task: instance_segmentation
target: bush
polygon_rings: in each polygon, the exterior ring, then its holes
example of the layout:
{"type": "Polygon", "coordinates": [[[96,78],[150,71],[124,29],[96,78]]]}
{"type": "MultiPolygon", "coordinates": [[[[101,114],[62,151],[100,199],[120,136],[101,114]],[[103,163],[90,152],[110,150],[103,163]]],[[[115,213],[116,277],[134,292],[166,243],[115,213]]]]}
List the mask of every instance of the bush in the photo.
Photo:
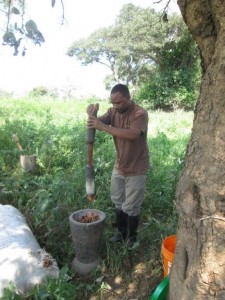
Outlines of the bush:
{"type": "Polygon", "coordinates": [[[49,92],[47,88],[43,86],[41,86],[33,88],[31,92],[29,93],[29,97],[37,97],[46,96],[50,93],[49,92]]]}
{"type": "Polygon", "coordinates": [[[199,52],[193,39],[189,32],[184,28],[180,28],[183,30],[183,34],[175,40],[169,41],[165,43],[158,53],[157,59],[160,63],[150,76],[148,82],[141,86],[136,95],[137,100],[139,103],[143,102],[148,105],[149,108],[158,109],[172,109],[176,108],[193,109],[197,99],[199,82],[201,73],[200,65],[199,52]]]}
{"type": "Polygon", "coordinates": [[[181,86],[177,89],[172,88],[167,85],[166,79],[156,77],[151,83],[144,84],[138,92],[136,93],[135,98],[136,102],[140,104],[146,108],[155,110],[159,109],[166,110],[183,109],[188,110],[192,110],[194,109],[198,94],[197,90],[188,91],[187,88],[181,86]]]}

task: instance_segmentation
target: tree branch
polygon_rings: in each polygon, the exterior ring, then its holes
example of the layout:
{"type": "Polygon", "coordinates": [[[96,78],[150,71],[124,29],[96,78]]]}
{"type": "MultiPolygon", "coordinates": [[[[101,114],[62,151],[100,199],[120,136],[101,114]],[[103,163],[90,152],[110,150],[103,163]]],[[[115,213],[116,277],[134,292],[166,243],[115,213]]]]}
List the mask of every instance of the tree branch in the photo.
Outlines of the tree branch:
{"type": "MultiPolygon", "coordinates": [[[[168,0],[164,8],[165,10],[169,5],[169,4],[171,1],[172,0],[168,0]]],[[[162,2],[163,1],[165,0],[157,0],[159,1],[155,1],[154,4],[158,4],[162,2]]]]}
{"type": "Polygon", "coordinates": [[[11,13],[10,15],[11,5],[11,0],[9,0],[8,10],[7,15],[7,20],[6,31],[8,32],[9,27],[10,17],[11,13]]]}
{"type": "Polygon", "coordinates": [[[0,12],[3,12],[6,16],[7,14],[8,13],[4,10],[0,9],[0,12]]]}
{"type": "Polygon", "coordinates": [[[67,22],[65,18],[65,12],[64,14],[65,11],[64,6],[64,2],[65,1],[61,0],[62,13],[61,20],[61,25],[64,25],[65,22],[67,22]]]}

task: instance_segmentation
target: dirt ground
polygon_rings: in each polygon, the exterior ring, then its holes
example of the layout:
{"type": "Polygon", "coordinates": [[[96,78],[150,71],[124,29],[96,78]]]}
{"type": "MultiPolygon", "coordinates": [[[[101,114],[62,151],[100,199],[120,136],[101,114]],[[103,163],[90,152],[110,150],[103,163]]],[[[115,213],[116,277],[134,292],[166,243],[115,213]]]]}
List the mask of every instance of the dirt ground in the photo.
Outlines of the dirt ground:
{"type": "Polygon", "coordinates": [[[79,299],[86,300],[149,300],[152,294],[156,288],[163,278],[163,271],[162,262],[159,258],[157,261],[154,257],[149,260],[149,256],[143,253],[146,250],[140,247],[140,249],[134,253],[130,253],[126,256],[125,254],[122,264],[122,272],[118,270],[118,275],[112,275],[102,272],[101,277],[97,278],[96,283],[99,287],[99,291],[96,295],[91,294],[87,295],[80,295],[79,299]]]}
{"type": "MultiPolygon", "coordinates": [[[[149,300],[153,292],[156,287],[157,283],[159,283],[161,278],[156,279],[156,278],[152,281],[151,275],[146,270],[144,262],[135,266],[135,273],[133,277],[129,282],[123,283],[123,279],[119,275],[113,278],[114,277],[107,276],[103,279],[106,284],[107,282],[107,288],[104,293],[102,299],[107,300],[149,300]]],[[[90,300],[99,300],[99,298],[92,297],[90,300]]]]}

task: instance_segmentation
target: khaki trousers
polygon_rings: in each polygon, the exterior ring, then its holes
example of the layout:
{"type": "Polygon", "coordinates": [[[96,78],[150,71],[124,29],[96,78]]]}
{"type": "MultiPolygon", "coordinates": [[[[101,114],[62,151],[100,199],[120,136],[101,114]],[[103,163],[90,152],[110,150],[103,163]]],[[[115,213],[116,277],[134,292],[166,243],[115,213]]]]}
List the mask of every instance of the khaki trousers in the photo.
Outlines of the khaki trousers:
{"type": "Polygon", "coordinates": [[[112,202],[115,204],[116,209],[123,210],[123,212],[131,216],[136,216],[140,214],[140,209],[144,199],[145,185],[146,179],[146,175],[130,176],[124,176],[120,174],[115,170],[113,170],[111,178],[111,184],[110,189],[112,202]]]}

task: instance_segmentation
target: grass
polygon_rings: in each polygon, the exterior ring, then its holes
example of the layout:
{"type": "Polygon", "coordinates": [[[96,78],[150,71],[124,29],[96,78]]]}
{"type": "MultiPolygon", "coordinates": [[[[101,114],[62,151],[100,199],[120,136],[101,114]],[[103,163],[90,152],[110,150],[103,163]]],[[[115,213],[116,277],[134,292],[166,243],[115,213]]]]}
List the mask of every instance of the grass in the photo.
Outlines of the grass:
{"type": "MultiPolygon", "coordinates": [[[[163,239],[167,236],[176,233],[177,217],[175,205],[175,189],[183,164],[186,147],[191,132],[193,112],[178,111],[167,113],[159,111],[149,113],[149,130],[148,139],[151,158],[151,167],[148,173],[145,198],[141,214],[141,220],[139,228],[139,243],[132,252],[128,252],[124,245],[112,245],[107,242],[108,238],[113,234],[114,210],[110,200],[109,183],[115,155],[113,143],[111,137],[103,132],[97,132],[94,147],[94,158],[96,193],[96,201],[91,203],[87,201],[85,187],[86,141],[86,108],[89,102],[100,102],[100,108],[99,115],[109,107],[108,103],[93,98],[86,101],[72,101],[68,102],[49,99],[0,99],[0,204],[10,204],[18,208],[26,217],[28,222],[40,245],[56,259],[61,271],[59,280],[49,280],[45,287],[37,287],[29,299],[63,299],[67,300],[84,299],[96,300],[101,299],[124,299],[135,298],[144,300],[148,299],[156,285],[162,278],[163,272],[162,268],[161,245],[163,239]],[[99,252],[102,262],[101,267],[85,278],[73,273],[70,268],[70,263],[74,257],[72,242],[69,226],[68,217],[73,211],[86,208],[95,208],[106,212],[106,224],[99,252]],[[12,133],[17,133],[26,154],[37,154],[38,173],[33,175],[22,172],[19,161],[20,153],[12,139],[12,133]],[[41,297],[45,294],[46,298],[41,297]]],[[[8,295],[15,293],[9,289],[8,295]]],[[[6,300],[11,298],[7,295],[6,300]]]]}

